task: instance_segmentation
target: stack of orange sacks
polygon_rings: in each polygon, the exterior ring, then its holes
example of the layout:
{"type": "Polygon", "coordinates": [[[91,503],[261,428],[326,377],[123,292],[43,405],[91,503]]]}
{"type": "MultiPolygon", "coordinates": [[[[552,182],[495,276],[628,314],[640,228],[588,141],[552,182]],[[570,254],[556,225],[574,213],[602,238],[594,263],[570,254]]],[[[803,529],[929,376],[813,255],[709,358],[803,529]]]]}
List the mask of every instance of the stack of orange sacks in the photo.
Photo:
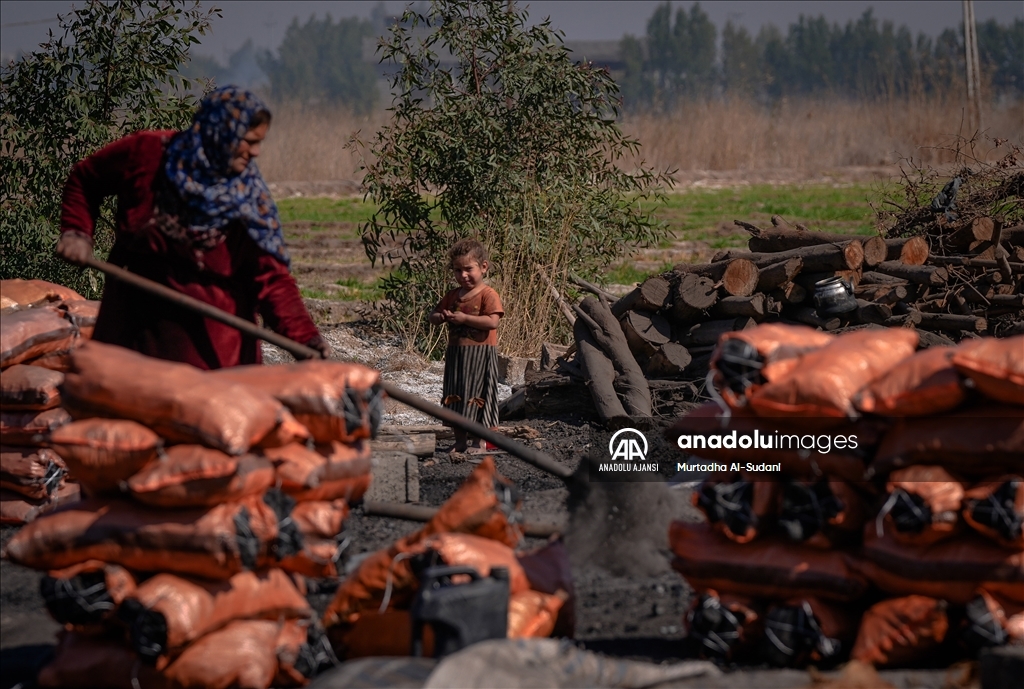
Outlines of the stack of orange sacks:
{"type": "Polygon", "coordinates": [[[72,289],[40,280],[2,280],[0,284],[0,419],[0,524],[23,524],[56,507],[79,499],[79,489],[60,457],[43,446],[41,437],[71,419],[61,407],[59,389],[69,364],[70,352],[90,338],[98,315],[99,302],[86,300],[72,289]]]}
{"type": "MultiPolygon", "coordinates": [[[[523,535],[513,516],[518,512],[519,500],[511,483],[497,472],[492,458],[487,457],[478,465],[464,483],[422,528],[398,540],[389,547],[369,554],[342,583],[321,620],[337,656],[342,660],[370,656],[403,656],[411,653],[413,623],[410,610],[419,587],[419,572],[434,565],[468,566],[486,578],[495,566],[508,569],[510,598],[507,613],[507,638],[573,636],[573,587],[567,552],[561,540],[555,537],[546,545],[529,552],[516,552],[523,535]]],[[[433,636],[428,626],[423,636],[423,653],[433,654],[433,636]]]]}
{"type": "Polygon", "coordinates": [[[728,659],[753,658],[779,665],[837,662],[848,655],[881,665],[927,662],[931,654],[968,651],[1021,638],[1024,573],[1020,536],[1024,510],[1024,416],[1024,339],[974,339],[957,346],[916,351],[918,335],[909,329],[865,329],[836,336],[797,326],[771,324],[723,336],[711,364],[721,399],[679,420],[666,434],[673,444],[690,445],[694,463],[725,464],[695,491],[694,502],[706,515],[707,523],[673,523],[670,535],[677,568],[698,591],[686,621],[691,637],[707,655],[728,659]],[[948,634],[950,605],[970,620],[948,634]],[[760,445],[715,441],[711,437],[752,437],[758,431],[760,445]],[[740,340],[746,347],[725,346],[731,340],[740,340]],[[978,533],[994,535],[1003,548],[978,533]],[[862,620],[863,609],[878,601],[862,620]],[[973,522],[979,530],[960,528],[973,522]]]}
{"type": "Polygon", "coordinates": [[[379,423],[381,403],[378,374],[364,367],[328,361],[204,372],[187,365],[157,360],[114,346],[91,342],[74,349],[61,391],[62,406],[75,420],[53,429],[43,440],[80,482],[86,499],[35,519],[9,541],[5,553],[13,562],[49,572],[42,586],[50,613],[65,626],[53,662],[40,673],[39,686],[229,686],[303,686],[330,654],[305,597],[305,576],[335,576],[342,543],[341,530],[351,502],[359,500],[370,484],[370,439],[379,423]]]}

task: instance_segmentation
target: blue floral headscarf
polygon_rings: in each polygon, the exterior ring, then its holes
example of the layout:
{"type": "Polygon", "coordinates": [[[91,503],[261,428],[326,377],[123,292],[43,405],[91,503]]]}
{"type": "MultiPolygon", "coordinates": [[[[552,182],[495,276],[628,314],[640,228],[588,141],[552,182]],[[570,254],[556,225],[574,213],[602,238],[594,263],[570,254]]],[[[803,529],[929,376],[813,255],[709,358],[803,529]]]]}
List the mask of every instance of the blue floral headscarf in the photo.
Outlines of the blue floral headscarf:
{"type": "Polygon", "coordinates": [[[224,86],[213,91],[203,98],[191,126],[173,137],[167,150],[164,170],[168,179],[177,190],[184,203],[184,212],[181,217],[188,238],[194,245],[209,249],[224,240],[223,228],[235,219],[244,222],[250,236],[263,250],[288,264],[289,258],[286,249],[277,208],[254,160],[250,161],[243,172],[236,174],[229,167],[231,156],[250,128],[250,122],[259,111],[270,111],[261,100],[249,91],[232,86],[224,86]]]}

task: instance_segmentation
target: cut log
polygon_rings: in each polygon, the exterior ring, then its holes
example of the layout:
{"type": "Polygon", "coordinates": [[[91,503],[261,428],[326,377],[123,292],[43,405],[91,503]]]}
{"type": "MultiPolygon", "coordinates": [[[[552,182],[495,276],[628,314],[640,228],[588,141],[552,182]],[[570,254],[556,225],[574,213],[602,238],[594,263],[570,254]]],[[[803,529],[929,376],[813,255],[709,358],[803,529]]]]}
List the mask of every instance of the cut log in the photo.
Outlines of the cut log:
{"type": "Polygon", "coordinates": [[[371,449],[375,452],[402,452],[421,457],[433,456],[436,448],[436,436],[432,433],[417,433],[400,435],[382,436],[370,441],[371,449]]]}
{"type": "Polygon", "coordinates": [[[711,312],[714,317],[720,319],[745,316],[752,318],[757,322],[763,322],[767,311],[767,299],[763,293],[758,292],[748,297],[727,297],[720,299],[711,312]]]}
{"type": "Polygon", "coordinates": [[[568,347],[547,342],[542,343],[540,358],[540,371],[550,371],[554,370],[557,364],[557,359],[567,354],[568,347]]]}
{"type": "Polygon", "coordinates": [[[672,297],[672,305],[669,314],[672,319],[680,323],[689,323],[701,316],[705,310],[709,309],[716,303],[718,296],[718,291],[713,280],[709,277],[688,273],[682,275],[675,285],[672,297]]]}
{"type": "MultiPolygon", "coordinates": [[[[999,269],[1000,265],[998,260],[956,256],[935,256],[930,259],[929,263],[941,266],[959,266],[983,270],[999,269]]],[[[1024,274],[1024,263],[1007,261],[1007,267],[1011,273],[1018,274],[1024,274]]]]}
{"type": "Polygon", "coordinates": [[[614,364],[601,347],[583,318],[578,318],[573,327],[577,348],[577,352],[582,364],[582,368],[599,418],[607,424],[621,422],[629,417],[613,386],[613,382],[616,374],[614,364]]]}
{"type": "Polygon", "coordinates": [[[1016,247],[1020,247],[1024,246],[1024,225],[1018,225],[1007,228],[1002,228],[1000,236],[1003,243],[1010,246],[1016,247]]]}
{"type": "Polygon", "coordinates": [[[906,285],[861,285],[855,289],[855,296],[861,299],[881,304],[890,305],[907,299],[909,292],[906,285]]]}
{"type": "Polygon", "coordinates": [[[754,253],[737,250],[721,251],[712,258],[712,265],[717,262],[746,259],[754,263],[759,268],[765,268],[777,262],[791,258],[801,258],[804,263],[803,270],[810,271],[855,270],[862,267],[864,259],[863,246],[859,240],[852,240],[841,245],[825,244],[810,246],[774,253],[754,253]]]}
{"type": "Polygon", "coordinates": [[[930,252],[927,240],[923,237],[917,236],[885,240],[887,251],[886,261],[898,261],[906,265],[924,265],[928,260],[930,252]]]}
{"type": "Polygon", "coordinates": [[[611,311],[617,318],[627,311],[635,310],[657,311],[665,307],[669,299],[671,286],[668,280],[659,276],[652,276],[628,294],[617,301],[612,306],[611,311]]]}
{"type": "Polygon", "coordinates": [[[574,275],[570,274],[570,281],[579,287],[597,296],[604,301],[611,303],[615,303],[619,298],[596,285],[574,275]]]}
{"type": "Polygon", "coordinates": [[[754,320],[745,316],[733,319],[709,321],[692,326],[682,336],[677,338],[680,343],[686,346],[700,346],[715,345],[723,333],[748,329],[755,326],[754,320]]]}
{"type": "Polygon", "coordinates": [[[631,351],[638,361],[646,361],[657,351],[659,347],[670,340],[671,330],[669,323],[665,318],[656,313],[637,311],[627,311],[620,320],[621,327],[627,343],[631,351]]]}
{"type": "Polygon", "coordinates": [[[812,326],[820,328],[826,331],[832,331],[841,327],[841,322],[840,318],[834,316],[826,318],[820,317],[814,308],[803,306],[798,306],[783,312],[784,319],[789,319],[798,323],[812,326]]]}
{"type": "Polygon", "coordinates": [[[853,320],[860,323],[872,323],[885,325],[892,316],[892,311],[889,307],[885,305],[858,299],[858,306],[854,314],[853,320]]]}
{"type": "Polygon", "coordinates": [[[933,330],[953,332],[965,331],[981,333],[986,331],[988,326],[985,318],[981,317],[950,314],[936,314],[919,312],[921,317],[918,327],[925,330],[933,330]]]}
{"type": "Polygon", "coordinates": [[[875,285],[893,285],[906,284],[908,281],[901,278],[888,275],[875,271],[864,271],[861,276],[861,283],[875,285]]]}
{"type": "Polygon", "coordinates": [[[651,378],[671,378],[680,376],[691,362],[692,358],[688,350],[680,344],[670,342],[665,344],[651,357],[645,370],[646,375],[651,378]]]}
{"type": "Polygon", "coordinates": [[[929,286],[940,286],[945,285],[949,278],[948,272],[945,268],[928,266],[913,266],[894,261],[888,261],[876,266],[875,271],[907,281],[929,286]]]}
{"type": "Polygon", "coordinates": [[[629,348],[620,325],[606,305],[591,297],[586,297],[575,309],[577,316],[585,316],[585,322],[595,341],[612,361],[616,371],[621,376],[620,385],[624,391],[623,398],[623,406],[629,417],[650,417],[652,413],[650,393],[641,369],[629,348]]]}
{"type": "Polygon", "coordinates": [[[749,296],[755,292],[758,280],[759,269],[753,262],[741,258],[709,264],[677,264],[672,271],[681,275],[688,273],[707,277],[719,284],[730,296],[749,296]]]}
{"type": "Polygon", "coordinates": [[[974,218],[971,223],[945,236],[944,243],[946,247],[961,250],[968,248],[972,244],[990,241],[996,225],[993,219],[989,217],[974,218]]]}
{"type": "Polygon", "coordinates": [[[874,266],[886,259],[887,248],[884,240],[880,237],[835,234],[824,232],[814,232],[791,227],[773,215],[772,221],[775,227],[765,230],[748,223],[736,220],[736,224],[744,228],[752,235],[747,245],[751,252],[779,252],[824,244],[843,244],[850,241],[856,240],[861,242],[864,250],[864,263],[869,266],[874,266]]]}
{"type": "Polygon", "coordinates": [[[413,435],[423,433],[429,433],[434,434],[436,439],[441,440],[450,439],[454,437],[454,432],[452,428],[437,424],[422,424],[410,425],[386,424],[379,427],[378,436],[413,435]]]}
{"type": "Polygon", "coordinates": [[[800,285],[793,282],[789,282],[784,284],[771,292],[771,296],[775,301],[785,304],[802,304],[807,298],[807,292],[805,288],[800,285]]]}
{"type": "Polygon", "coordinates": [[[769,265],[759,271],[759,276],[756,288],[757,292],[768,292],[784,284],[793,280],[795,276],[803,270],[804,264],[802,258],[796,257],[769,265]]]}

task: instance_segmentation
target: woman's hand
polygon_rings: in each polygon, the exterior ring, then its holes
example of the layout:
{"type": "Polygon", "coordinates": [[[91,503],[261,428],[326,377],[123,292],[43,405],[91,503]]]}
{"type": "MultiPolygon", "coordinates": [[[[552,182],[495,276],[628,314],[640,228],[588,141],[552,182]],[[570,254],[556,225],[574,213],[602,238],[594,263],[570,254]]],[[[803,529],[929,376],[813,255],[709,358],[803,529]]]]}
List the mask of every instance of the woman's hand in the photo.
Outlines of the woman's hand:
{"type": "Polygon", "coordinates": [[[328,342],[318,335],[305,344],[306,346],[318,351],[323,359],[329,359],[332,354],[332,350],[328,342]]]}
{"type": "Polygon", "coordinates": [[[62,233],[55,250],[56,255],[65,260],[75,265],[84,266],[87,261],[93,257],[93,243],[92,239],[85,235],[78,232],[69,232],[62,233]]]}

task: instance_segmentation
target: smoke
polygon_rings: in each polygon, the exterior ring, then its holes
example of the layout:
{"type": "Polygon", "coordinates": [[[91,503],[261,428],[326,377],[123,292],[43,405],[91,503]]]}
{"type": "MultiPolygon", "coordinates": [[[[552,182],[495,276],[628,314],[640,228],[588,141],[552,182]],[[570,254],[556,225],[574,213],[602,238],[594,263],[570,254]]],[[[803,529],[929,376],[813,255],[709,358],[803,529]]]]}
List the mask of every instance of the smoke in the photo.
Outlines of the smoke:
{"type": "Polygon", "coordinates": [[[568,484],[569,494],[567,505],[570,515],[565,540],[573,567],[596,565],[617,576],[655,576],[668,570],[668,525],[673,516],[673,499],[665,483],[643,482],[600,483],[589,480],[589,464],[598,461],[588,455],[582,461],[568,484]]]}

